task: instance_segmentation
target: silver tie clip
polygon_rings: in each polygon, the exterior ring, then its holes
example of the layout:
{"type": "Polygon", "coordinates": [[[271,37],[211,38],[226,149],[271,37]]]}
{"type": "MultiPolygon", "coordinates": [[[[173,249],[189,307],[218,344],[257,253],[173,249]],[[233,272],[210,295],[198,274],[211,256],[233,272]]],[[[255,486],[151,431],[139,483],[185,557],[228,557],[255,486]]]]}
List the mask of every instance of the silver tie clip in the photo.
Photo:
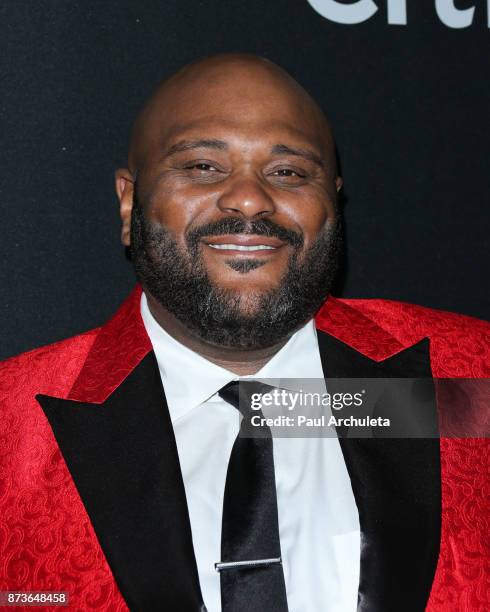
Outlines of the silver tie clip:
{"type": "Polygon", "coordinates": [[[232,562],[223,562],[215,563],[215,571],[220,572],[225,570],[240,569],[244,569],[265,566],[282,563],[281,557],[277,558],[273,558],[253,560],[240,561],[232,562]]]}

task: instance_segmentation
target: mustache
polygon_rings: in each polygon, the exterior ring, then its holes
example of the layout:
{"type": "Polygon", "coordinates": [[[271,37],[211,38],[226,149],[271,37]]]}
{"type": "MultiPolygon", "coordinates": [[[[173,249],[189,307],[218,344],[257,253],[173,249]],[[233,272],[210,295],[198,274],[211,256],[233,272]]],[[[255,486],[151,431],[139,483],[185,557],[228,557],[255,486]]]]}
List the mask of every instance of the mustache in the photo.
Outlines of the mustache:
{"type": "Polygon", "coordinates": [[[268,219],[261,219],[254,221],[249,221],[236,217],[228,217],[204,225],[189,231],[186,235],[186,242],[190,248],[196,247],[198,243],[202,238],[207,237],[231,234],[246,234],[261,235],[269,237],[274,237],[286,243],[298,248],[303,246],[304,238],[302,233],[289,229],[287,229],[268,219]]]}

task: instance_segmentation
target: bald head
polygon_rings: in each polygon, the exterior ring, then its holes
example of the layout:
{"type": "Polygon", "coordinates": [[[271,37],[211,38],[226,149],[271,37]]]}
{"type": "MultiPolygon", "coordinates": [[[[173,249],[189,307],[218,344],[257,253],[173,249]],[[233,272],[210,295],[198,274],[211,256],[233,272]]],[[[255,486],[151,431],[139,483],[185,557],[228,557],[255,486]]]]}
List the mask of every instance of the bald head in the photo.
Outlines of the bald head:
{"type": "Polygon", "coordinates": [[[226,345],[231,350],[269,347],[281,342],[312,315],[327,295],[337,267],[342,230],[336,196],[343,182],[337,175],[332,134],[325,116],[310,95],[283,70],[267,60],[247,55],[229,54],[212,57],[190,64],[160,84],[140,112],[132,132],[129,167],[116,170],[116,188],[120,202],[122,243],[130,247],[136,271],[158,321],[178,338],[219,356],[226,345]]]}
{"type": "Polygon", "coordinates": [[[247,54],[221,54],[199,60],[188,65],[160,83],[144,105],[133,126],[129,150],[129,168],[133,174],[140,172],[171,139],[174,134],[203,120],[209,123],[226,124],[235,119],[251,124],[261,122],[266,130],[268,122],[286,122],[304,132],[316,144],[321,155],[332,172],[336,176],[336,167],[333,136],[327,119],[314,99],[284,70],[266,59],[247,54]]]}

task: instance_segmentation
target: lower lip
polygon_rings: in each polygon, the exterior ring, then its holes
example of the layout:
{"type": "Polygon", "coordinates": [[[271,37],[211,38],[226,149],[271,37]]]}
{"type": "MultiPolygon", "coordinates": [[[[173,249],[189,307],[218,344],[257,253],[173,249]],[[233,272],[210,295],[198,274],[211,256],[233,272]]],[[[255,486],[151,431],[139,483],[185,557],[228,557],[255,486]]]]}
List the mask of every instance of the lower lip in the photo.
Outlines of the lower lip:
{"type": "Polygon", "coordinates": [[[267,249],[249,250],[245,251],[236,249],[217,249],[210,246],[206,244],[207,249],[211,251],[220,255],[237,257],[237,256],[249,258],[252,257],[257,257],[270,256],[276,253],[282,249],[282,245],[273,249],[267,249]]]}

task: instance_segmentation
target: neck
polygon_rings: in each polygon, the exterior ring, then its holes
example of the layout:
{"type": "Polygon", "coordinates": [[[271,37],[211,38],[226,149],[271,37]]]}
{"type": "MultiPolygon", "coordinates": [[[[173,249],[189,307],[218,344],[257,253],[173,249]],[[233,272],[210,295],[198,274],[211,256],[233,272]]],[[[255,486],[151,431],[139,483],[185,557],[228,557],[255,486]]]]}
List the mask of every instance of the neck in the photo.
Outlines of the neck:
{"type": "Polygon", "coordinates": [[[206,342],[194,334],[173,315],[158,302],[150,293],[145,291],[150,312],[160,326],[177,341],[206,359],[240,376],[252,375],[258,372],[285,344],[289,338],[284,339],[274,345],[264,348],[247,350],[214,345],[206,342]]]}

